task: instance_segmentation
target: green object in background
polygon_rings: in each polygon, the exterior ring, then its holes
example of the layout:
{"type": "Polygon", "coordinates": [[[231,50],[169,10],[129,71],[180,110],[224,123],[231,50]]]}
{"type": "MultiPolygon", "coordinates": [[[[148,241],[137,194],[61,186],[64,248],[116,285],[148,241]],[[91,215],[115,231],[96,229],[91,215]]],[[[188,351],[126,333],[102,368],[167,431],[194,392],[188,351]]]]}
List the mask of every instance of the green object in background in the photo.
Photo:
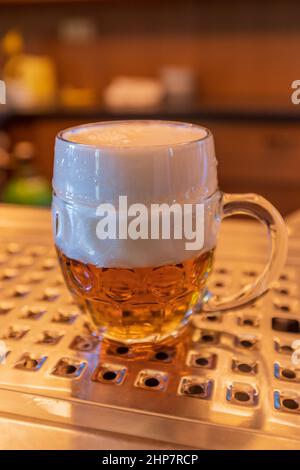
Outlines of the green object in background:
{"type": "Polygon", "coordinates": [[[39,176],[30,176],[28,177],[13,177],[8,183],[4,189],[3,194],[3,202],[9,203],[29,205],[45,206],[49,206],[51,203],[51,191],[48,182],[43,178],[39,176]]]}
{"type": "Polygon", "coordinates": [[[51,203],[51,187],[47,180],[42,176],[38,174],[33,162],[34,161],[35,151],[33,144],[29,142],[20,142],[15,145],[13,155],[15,163],[15,169],[13,174],[3,189],[2,194],[2,201],[6,203],[41,206],[49,206],[51,203]]]}

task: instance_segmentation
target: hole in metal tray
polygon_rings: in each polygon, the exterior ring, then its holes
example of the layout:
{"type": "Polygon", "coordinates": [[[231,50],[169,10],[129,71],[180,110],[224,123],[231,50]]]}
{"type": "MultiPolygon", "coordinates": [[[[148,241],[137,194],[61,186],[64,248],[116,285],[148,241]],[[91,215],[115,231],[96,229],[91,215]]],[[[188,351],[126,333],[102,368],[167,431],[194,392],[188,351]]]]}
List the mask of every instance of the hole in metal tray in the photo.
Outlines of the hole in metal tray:
{"type": "Polygon", "coordinates": [[[221,322],[222,320],[222,315],[207,315],[203,317],[203,320],[211,322],[221,322]]]}
{"type": "Polygon", "coordinates": [[[42,268],[45,270],[51,270],[55,267],[57,267],[57,262],[56,258],[48,258],[44,260],[42,264],[42,268]]]}
{"type": "Polygon", "coordinates": [[[274,348],[276,352],[281,354],[290,355],[292,354],[294,350],[292,347],[291,343],[288,343],[285,339],[284,341],[278,338],[274,340],[274,348]]]}
{"type": "MultiPolygon", "coordinates": [[[[108,342],[103,344],[106,349],[106,354],[112,356],[128,360],[140,360],[147,359],[158,362],[158,361],[155,357],[155,352],[149,348],[141,348],[133,346],[129,346],[121,345],[118,343],[108,342]]],[[[159,362],[163,362],[161,359],[159,362]]],[[[170,362],[167,359],[166,362],[170,362]]]]}
{"type": "Polygon", "coordinates": [[[193,342],[198,343],[214,345],[219,343],[221,334],[222,333],[211,330],[196,330],[193,336],[193,342]]]}
{"type": "Polygon", "coordinates": [[[85,366],[85,362],[74,359],[68,358],[63,358],[58,361],[58,362],[51,373],[53,375],[66,378],[76,378],[80,376],[85,366]]]}
{"type": "Polygon", "coordinates": [[[53,322],[67,324],[73,324],[76,319],[78,315],[78,312],[73,309],[63,308],[62,308],[58,310],[58,311],[54,316],[52,319],[53,322]]]}
{"type": "Polygon", "coordinates": [[[110,363],[99,364],[92,376],[92,381],[99,382],[107,384],[113,384],[120,385],[124,382],[127,370],[127,368],[121,365],[110,363]]]}
{"type": "Polygon", "coordinates": [[[135,387],[142,388],[146,390],[160,391],[164,391],[166,389],[168,381],[168,374],[164,372],[147,369],[140,371],[135,382],[135,387]]]}
{"type": "Polygon", "coordinates": [[[7,331],[2,337],[2,339],[5,339],[20,340],[28,333],[29,329],[30,328],[25,327],[16,325],[12,325],[11,327],[10,325],[7,331]]]}
{"type": "Polygon", "coordinates": [[[116,353],[120,355],[127,355],[129,352],[129,348],[125,346],[120,346],[116,348],[116,353]]]}
{"type": "Polygon", "coordinates": [[[258,276],[259,272],[253,269],[251,271],[251,269],[249,270],[244,270],[242,274],[247,277],[253,278],[258,276]]]}
{"type": "Polygon", "coordinates": [[[298,310],[299,304],[298,300],[294,299],[282,299],[276,298],[273,302],[273,309],[284,313],[296,313],[298,310]]]}
{"type": "Polygon", "coordinates": [[[40,369],[48,357],[44,356],[38,356],[30,353],[26,353],[22,355],[22,357],[15,363],[15,368],[28,371],[36,371],[40,369]]]}
{"type": "Polygon", "coordinates": [[[45,289],[42,295],[42,300],[49,301],[47,302],[52,302],[58,299],[60,295],[60,291],[58,289],[49,287],[45,289]]]}
{"type": "Polygon", "coordinates": [[[278,317],[273,317],[272,320],[272,329],[276,331],[291,333],[299,333],[300,331],[299,325],[299,321],[295,319],[291,319],[278,317]]]}
{"type": "Polygon", "coordinates": [[[1,277],[2,280],[8,280],[6,281],[13,279],[18,276],[19,273],[17,269],[9,268],[7,268],[2,272],[1,277]]]}
{"type": "Polygon", "coordinates": [[[294,392],[288,391],[281,391],[278,390],[274,391],[274,408],[278,411],[289,413],[294,413],[299,414],[300,412],[300,395],[294,392]]]}
{"type": "Polygon", "coordinates": [[[249,384],[242,383],[238,382],[233,382],[227,386],[226,399],[229,402],[235,405],[246,406],[257,406],[259,398],[259,393],[257,388],[249,384]]]}
{"type": "Polygon", "coordinates": [[[215,353],[209,352],[205,352],[191,351],[188,353],[187,360],[187,365],[190,367],[209,369],[215,369],[217,364],[217,356],[215,353]]]}
{"type": "Polygon", "coordinates": [[[21,315],[25,318],[36,320],[40,318],[46,313],[46,309],[44,306],[40,305],[28,305],[30,306],[26,306],[22,309],[23,311],[23,315],[21,315]]]}
{"type": "Polygon", "coordinates": [[[11,255],[14,255],[21,252],[22,248],[20,244],[11,242],[13,243],[9,243],[6,248],[7,253],[11,255]]]}
{"type": "Polygon", "coordinates": [[[154,356],[156,360],[163,361],[167,361],[169,358],[170,357],[168,353],[164,351],[160,351],[156,353],[155,356],[154,356]]]}
{"type": "Polygon", "coordinates": [[[174,361],[176,357],[177,353],[177,348],[175,347],[162,347],[159,349],[155,349],[153,354],[151,358],[149,358],[153,361],[165,363],[170,363],[174,361]]]}
{"type": "Polygon", "coordinates": [[[160,383],[159,379],[155,377],[149,377],[144,380],[144,385],[147,387],[158,387],[158,386],[160,383]]]}
{"type": "Polygon", "coordinates": [[[38,343],[40,344],[55,345],[61,340],[64,335],[64,332],[45,330],[39,335],[37,342],[38,343]]]}
{"type": "Polygon", "coordinates": [[[245,335],[237,337],[236,337],[234,341],[236,347],[243,349],[251,350],[260,348],[259,347],[259,343],[258,340],[255,336],[251,335],[245,335]]]}
{"type": "Polygon", "coordinates": [[[28,295],[30,293],[31,289],[28,285],[24,284],[19,284],[17,285],[16,285],[13,291],[13,296],[16,297],[24,297],[28,295]]]}
{"type": "Polygon", "coordinates": [[[258,372],[258,364],[256,360],[249,361],[249,359],[242,359],[234,358],[232,361],[232,368],[233,372],[238,373],[240,373],[244,375],[256,375],[258,372]]]}
{"type": "Polygon", "coordinates": [[[274,376],[278,379],[280,380],[293,382],[298,383],[300,382],[300,370],[292,367],[293,366],[281,364],[275,361],[274,366],[274,376]]]}
{"type": "Polygon", "coordinates": [[[99,344],[99,340],[97,337],[84,335],[79,335],[74,338],[69,347],[72,349],[84,352],[89,352],[94,351],[98,344],[99,344]]]}
{"type": "Polygon", "coordinates": [[[221,266],[217,268],[214,271],[215,273],[223,275],[225,274],[229,274],[231,272],[228,270],[229,269],[223,266],[221,266]]]}
{"type": "Polygon", "coordinates": [[[237,316],[237,324],[240,326],[251,327],[258,328],[260,325],[260,317],[256,315],[244,314],[242,314],[237,316]]]}
{"type": "Polygon", "coordinates": [[[3,301],[1,302],[0,303],[0,315],[6,314],[14,308],[14,303],[9,301],[3,301]]]}
{"type": "Polygon", "coordinates": [[[291,410],[296,410],[300,407],[299,406],[298,402],[294,399],[284,399],[283,402],[283,406],[288,409],[291,410]]]}
{"type": "Polygon", "coordinates": [[[32,284],[36,284],[44,280],[45,279],[45,275],[43,272],[37,271],[35,271],[29,274],[25,277],[25,282],[31,283],[32,284]]]}
{"type": "Polygon", "coordinates": [[[213,380],[202,377],[194,376],[186,376],[181,379],[178,390],[178,394],[193,398],[195,398],[207,400],[211,398],[213,389],[213,380]]]}

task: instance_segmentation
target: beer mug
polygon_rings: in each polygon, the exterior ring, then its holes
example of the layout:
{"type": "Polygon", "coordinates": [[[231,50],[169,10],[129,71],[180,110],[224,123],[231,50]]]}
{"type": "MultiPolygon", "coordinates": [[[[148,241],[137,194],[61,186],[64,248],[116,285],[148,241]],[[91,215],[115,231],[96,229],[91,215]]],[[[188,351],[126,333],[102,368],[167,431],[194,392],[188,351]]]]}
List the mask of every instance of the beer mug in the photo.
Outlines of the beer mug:
{"type": "Polygon", "coordinates": [[[255,194],[224,194],[218,189],[217,168],[213,137],[208,129],[192,124],[151,120],[105,122],[74,127],[60,132],[56,139],[53,184],[53,228],[55,243],[64,279],[75,300],[90,316],[105,338],[124,344],[161,342],[170,337],[177,337],[196,310],[201,313],[224,312],[249,304],[268,290],[279,275],[285,261],[287,248],[287,232],[283,219],[275,208],[264,198],[255,194]],[[264,270],[255,280],[233,295],[218,296],[208,291],[207,280],[212,269],[215,250],[221,219],[235,214],[252,216],[266,225],[269,237],[270,255],[264,270]]]}

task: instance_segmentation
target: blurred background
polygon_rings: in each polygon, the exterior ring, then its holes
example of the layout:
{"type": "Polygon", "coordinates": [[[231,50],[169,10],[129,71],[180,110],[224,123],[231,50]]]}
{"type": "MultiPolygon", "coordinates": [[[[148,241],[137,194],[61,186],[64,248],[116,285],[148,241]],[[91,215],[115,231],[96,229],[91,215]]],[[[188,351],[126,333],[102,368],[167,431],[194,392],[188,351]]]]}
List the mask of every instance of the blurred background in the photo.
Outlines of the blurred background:
{"type": "Polygon", "coordinates": [[[300,2],[293,0],[102,0],[5,0],[0,0],[0,79],[6,83],[6,104],[0,104],[0,192],[2,201],[27,204],[48,205],[50,200],[54,137],[59,130],[80,123],[113,119],[154,118],[195,122],[209,127],[215,135],[221,189],[230,192],[257,192],[267,197],[286,215],[300,206],[300,107],[291,103],[292,82],[300,78],[300,2]]]}

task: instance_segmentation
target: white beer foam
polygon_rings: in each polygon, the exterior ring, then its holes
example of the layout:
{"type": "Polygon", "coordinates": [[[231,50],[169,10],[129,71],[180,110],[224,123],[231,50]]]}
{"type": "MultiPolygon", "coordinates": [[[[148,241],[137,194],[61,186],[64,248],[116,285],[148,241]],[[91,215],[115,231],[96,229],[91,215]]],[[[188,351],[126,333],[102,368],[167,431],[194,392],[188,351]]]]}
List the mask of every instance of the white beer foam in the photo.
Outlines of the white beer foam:
{"type": "Polygon", "coordinates": [[[128,197],[128,204],[141,203],[145,205],[167,203],[205,203],[204,251],[215,247],[219,223],[219,212],[220,198],[218,194],[210,198],[217,191],[217,175],[213,139],[206,129],[196,126],[179,123],[133,121],[129,123],[102,123],[79,127],[63,132],[56,140],[53,186],[54,191],[53,206],[53,226],[55,243],[69,257],[83,262],[105,267],[145,267],[176,263],[194,257],[197,253],[185,249],[186,240],[99,240],[96,235],[96,226],[99,219],[96,215],[97,206],[102,203],[113,203],[117,209],[120,194],[128,197]],[[56,234],[56,218],[58,222],[58,229],[56,234]]]}
{"type": "Polygon", "coordinates": [[[65,134],[65,138],[70,141],[88,145],[112,147],[138,147],[168,145],[174,145],[181,144],[205,138],[207,135],[207,130],[200,127],[189,125],[173,125],[162,122],[149,124],[149,123],[133,121],[115,125],[111,122],[110,125],[90,125],[90,126],[68,131],[65,134]]]}

